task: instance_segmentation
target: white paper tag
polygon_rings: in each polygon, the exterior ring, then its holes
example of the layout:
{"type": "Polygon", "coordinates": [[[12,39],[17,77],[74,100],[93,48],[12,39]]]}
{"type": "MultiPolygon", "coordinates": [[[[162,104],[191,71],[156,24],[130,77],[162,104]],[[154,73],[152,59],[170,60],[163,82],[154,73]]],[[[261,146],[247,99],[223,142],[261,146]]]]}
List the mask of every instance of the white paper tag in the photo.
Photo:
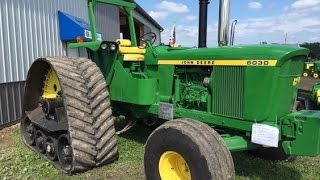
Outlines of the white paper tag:
{"type": "Polygon", "coordinates": [[[169,120],[173,120],[173,104],[160,102],[159,105],[159,118],[169,120]]]}
{"type": "Polygon", "coordinates": [[[272,147],[278,147],[279,137],[279,129],[276,127],[271,126],[263,124],[257,124],[257,123],[252,125],[252,132],[251,141],[254,143],[272,147]]]}

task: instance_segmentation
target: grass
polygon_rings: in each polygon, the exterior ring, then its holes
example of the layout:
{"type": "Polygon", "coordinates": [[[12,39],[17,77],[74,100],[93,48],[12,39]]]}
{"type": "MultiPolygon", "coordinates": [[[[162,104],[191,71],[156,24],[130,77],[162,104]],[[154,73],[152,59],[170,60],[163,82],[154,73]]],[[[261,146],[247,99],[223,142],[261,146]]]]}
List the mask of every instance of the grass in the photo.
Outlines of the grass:
{"type": "MultiPolygon", "coordinates": [[[[78,180],[83,179],[99,179],[130,180],[135,180],[144,179],[143,158],[144,144],[148,136],[151,131],[137,124],[133,129],[119,136],[119,145],[120,156],[117,162],[90,170],[86,172],[70,176],[62,173],[25,146],[22,142],[20,136],[20,131],[18,128],[14,129],[12,134],[9,138],[9,145],[4,145],[0,144],[0,179],[74,179],[78,180]]],[[[272,162],[252,157],[244,153],[234,153],[233,155],[236,172],[236,179],[288,179],[292,180],[299,179],[320,179],[320,157],[308,158],[310,157],[299,157],[295,162],[272,162]]]]}

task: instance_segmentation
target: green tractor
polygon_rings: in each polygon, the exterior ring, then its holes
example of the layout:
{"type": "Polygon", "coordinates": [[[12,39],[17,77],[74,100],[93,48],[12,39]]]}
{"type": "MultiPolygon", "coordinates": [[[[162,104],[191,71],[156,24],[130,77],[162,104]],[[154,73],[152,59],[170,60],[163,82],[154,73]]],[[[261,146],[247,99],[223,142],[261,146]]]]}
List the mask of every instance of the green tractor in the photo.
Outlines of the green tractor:
{"type": "Polygon", "coordinates": [[[311,76],[316,79],[318,79],[320,74],[320,61],[313,61],[311,62],[305,62],[305,69],[303,73],[303,77],[306,77],[311,76]]]}
{"type": "Polygon", "coordinates": [[[294,106],[294,109],[297,110],[319,110],[320,104],[320,83],[314,81],[317,81],[313,79],[302,79],[298,90],[298,95],[297,100],[294,106]]]}
{"type": "Polygon", "coordinates": [[[305,69],[303,73],[303,77],[307,77],[314,74],[313,73],[314,62],[305,62],[305,69]]]}
{"type": "Polygon", "coordinates": [[[320,61],[315,61],[313,66],[312,69],[313,73],[312,76],[317,79],[319,78],[320,72],[320,61]]]}
{"type": "Polygon", "coordinates": [[[28,73],[25,90],[23,109],[24,114],[21,124],[21,132],[25,144],[61,170],[69,174],[90,169],[117,160],[118,156],[116,131],[114,127],[114,116],[123,115],[143,121],[145,119],[164,123],[152,132],[145,145],[144,162],[146,179],[235,179],[235,172],[231,152],[259,149],[274,149],[276,154],[281,152],[288,156],[317,156],[320,152],[320,111],[300,111],[292,113],[292,108],[296,99],[299,81],[309,50],[297,47],[270,45],[228,46],[228,35],[229,0],[221,0],[220,13],[219,48],[205,48],[206,35],[206,13],[209,0],[200,0],[200,40],[198,49],[179,47],[172,48],[165,45],[154,46],[155,33],[149,33],[139,39],[146,42],[144,47],[138,47],[132,14],[135,4],[120,0],[88,0],[89,17],[93,41],[70,44],[69,48],[86,48],[90,58],[58,57],[45,57],[35,60],[28,73]],[[123,8],[127,14],[130,27],[131,40],[121,39],[113,42],[97,40],[94,10],[96,3],[105,3],[123,8]]]}

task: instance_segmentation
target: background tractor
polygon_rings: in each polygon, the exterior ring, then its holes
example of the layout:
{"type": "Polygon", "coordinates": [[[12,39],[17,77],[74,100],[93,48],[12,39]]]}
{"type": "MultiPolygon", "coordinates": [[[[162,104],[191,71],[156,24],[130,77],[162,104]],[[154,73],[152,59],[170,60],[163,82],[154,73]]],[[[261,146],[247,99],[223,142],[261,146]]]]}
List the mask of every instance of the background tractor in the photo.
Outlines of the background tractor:
{"type": "Polygon", "coordinates": [[[318,77],[319,79],[320,71],[320,61],[315,61],[313,66],[312,69],[312,73],[313,71],[312,76],[317,79],[318,77]]]}
{"type": "Polygon", "coordinates": [[[303,76],[299,85],[298,91],[298,95],[297,100],[294,106],[295,111],[296,110],[305,110],[303,109],[310,110],[319,110],[320,100],[320,91],[319,78],[318,80],[320,69],[320,62],[318,61],[307,61],[309,62],[305,62],[305,68],[303,74],[303,76]],[[308,76],[313,76],[313,78],[309,78],[308,76]]]}
{"type": "Polygon", "coordinates": [[[90,58],[52,57],[45,57],[37,59],[30,68],[26,83],[24,101],[24,115],[21,126],[22,137],[27,145],[58,168],[67,173],[82,171],[116,160],[118,155],[117,140],[113,117],[121,114],[138,120],[153,119],[164,123],[152,132],[146,143],[144,157],[146,179],[234,179],[235,173],[231,152],[265,148],[273,149],[276,154],[280,153],[290,156],[317,156],[320,152],[320,111],[300,111],[291,113],[296,97],[300,78],[309,50],[300,47],[260,45],[242,46],[228,46],[229,12],[229,0],[220,0],[219,48],[206,48],[206,28],[208,0],[200,0],[199,49],[179,47],[171,48],[165,45],[153,46],[155,34],[150,32],[139,39],[146,42],[144,47],[137,47],[137,42],[132,14],[135,4],[119,0],[88,0],[88,7],[92,36],[92,41],[88,42],[70,44],[69,48],[86,48],[90,58]],[[122,7],[128,16],[131,39],[120,39],[114,42],[97,40],[94,13],[95,3],[105,3],[122,7]]]}
{"type": "Polygon", "coordinates": [[[303,77],[307,77],[314,74],[313,73],[314,62],[305,62],[305,69],[303,73],[303,77]]]}
{"type": "Polygon", "coordinates": [[[320,74],[320,61],[313,61],[311,62],[305,62],[305,69],[303,73],[303,77],[306,77],[311,76],[316,79],[318,79],[320,74]]]}
{"type": "Polygon", "coordinates": [[[304,110],[302,109],[311,110],[319,110],[320,100],[320,84],[318,79],[310,78],[302,78],[299,86],[298,93],[297,101],[296,101],[294,109],[297,110],[304,110]]]}

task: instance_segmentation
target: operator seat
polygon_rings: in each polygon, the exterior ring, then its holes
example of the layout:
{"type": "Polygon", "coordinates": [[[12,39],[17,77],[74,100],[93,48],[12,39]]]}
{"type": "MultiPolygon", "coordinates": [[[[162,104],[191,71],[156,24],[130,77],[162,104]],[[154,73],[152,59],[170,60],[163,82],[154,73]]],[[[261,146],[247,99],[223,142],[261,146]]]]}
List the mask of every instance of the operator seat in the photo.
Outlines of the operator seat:
{"type": "Polygon", "coordinates": [[[144,55],[146,51],[144,48],[132,47],[131,41],[127,39],[120,39],[116,40],[116,42],[119,46],[119,51],[122,56],[123,54],[123,60],[126,61],[144,61],[144,55]]]}

